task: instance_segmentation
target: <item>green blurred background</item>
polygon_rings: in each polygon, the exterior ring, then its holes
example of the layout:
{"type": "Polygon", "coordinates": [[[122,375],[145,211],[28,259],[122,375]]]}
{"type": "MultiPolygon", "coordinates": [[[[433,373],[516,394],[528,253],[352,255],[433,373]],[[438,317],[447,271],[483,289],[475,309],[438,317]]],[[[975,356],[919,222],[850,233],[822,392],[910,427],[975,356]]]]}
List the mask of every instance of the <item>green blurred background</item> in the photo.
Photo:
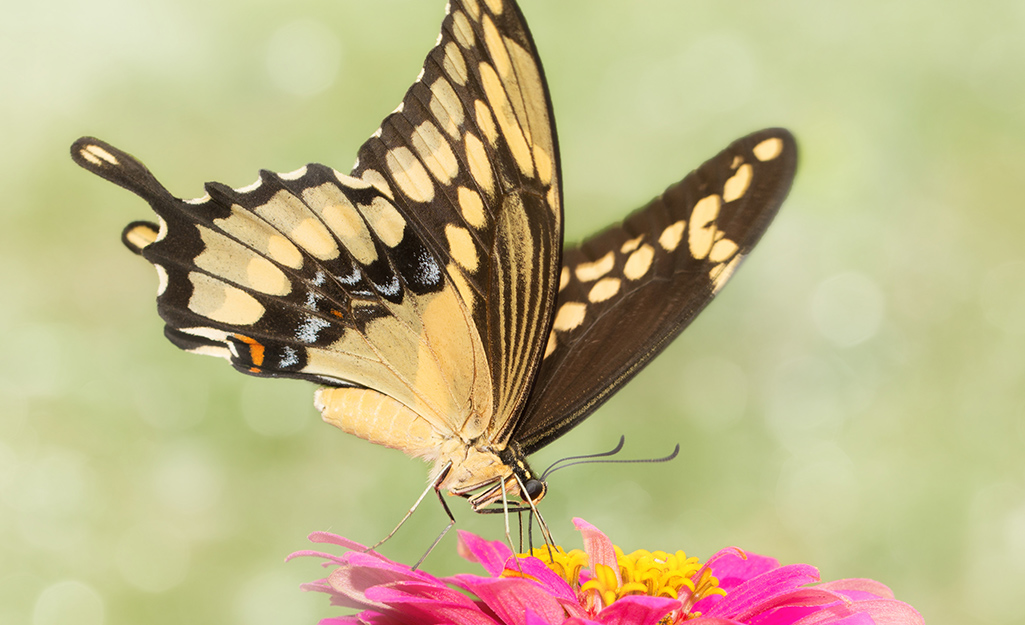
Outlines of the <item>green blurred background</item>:
{"type": "MultiPolygon", "coordinates": [[[[579,546],[570,517],[593,521],[626,549],[682,549],[704,558],[727,544],[820,567],[824,578],[876,577],[920,609],[930,624],[1025,623],[1025,209],[1025,3],[926,1],[521,0],[549,76],[562,146],[568,238],[576,239],[623,216],[742,134],[771,124],[790,127],[802,147],[799,177],[779,217],[732,285],[670,349],[586,423],[534,457],[537,468],[559,457],[608,449],[626,432],[628,456],[658,456],[680,440],[684,458],[663,466],[586,466],[554,475],[543,509],[560,543],[579,546]]],[[[442,0],[223,1],[58,0],[5,4],[0,31],[0,190],[0,623],[41,625],[211,622],[245,625],[309,624],[336,611],[296,586],[321,574],[316,561],[281,562],[313,530],[329,530],[369,543],[383,536],[423,488],[426,465],[349,437],[319,422],[308,383],[245,378],[220,361],[181,353],[164,340],[154,306],[154,271],[118,242],[122,225],[151,214],[140,200],[74,166],[67,149],[79,135],[93,134],[137,155],[180,197],[200,196],[204,180],[247,185],[260,167],[286,172],[313,160],[346,170],[357,148],[404,94],[438,32],[442,0]]],[[[383,552],[412,562],[443,526],[442,512],[431,501],[383,552]]],[[[440,575],[468,570],[448,537],[425,566],[440,575]]],[[[498,539],[502,519],[476,516],[454,500],[459,526],[498,539]]]]}

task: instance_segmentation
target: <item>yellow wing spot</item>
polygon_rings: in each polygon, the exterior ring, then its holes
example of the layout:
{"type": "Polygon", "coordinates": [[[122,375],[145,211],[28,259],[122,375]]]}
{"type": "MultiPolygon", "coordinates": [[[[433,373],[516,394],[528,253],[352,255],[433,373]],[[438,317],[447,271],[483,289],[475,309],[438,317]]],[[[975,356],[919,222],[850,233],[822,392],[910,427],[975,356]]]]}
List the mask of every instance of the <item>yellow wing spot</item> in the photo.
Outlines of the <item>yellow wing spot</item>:
{"type": "Polygon", "coordinates": [[[446,238],[448,243],[450,255],[459,265],[471,272],[475,272],[478,268],[479,264],[479,260],[475,244],[468,230],[459,226],[448,224],[445,229],[446,238]]]}
{"type": "Polygon", "coordinates": [[[198,231],[204,246],[203,251],[192,260],[196,266],[221,279],[236,283],[257,291],[273,295],[287,295],[291,290],[291,284],[283,272],[274,264],[228,236],[204,226],[198,226],[198,231]]]}
{"type": "Polygon", "coordinates": [[[459,126],[464,122],[464,112],[462,104],[450,83],[443,78],[438,78],[431,86],[432,99],[429,106],[432,113],[445,132],[455,139],[459,134],[459,126]]]}
{"type": "Polygon", "coordinates": [[[615,261],[614,253],[610,251],[605,255],[599,259],[592,262],[578,264],[575,269],[575,273],[578,280],[582,282],[591,282],[603,276],[613,269],[615,261]]]}
{"type": "Polygon", "coordinates": [[[559,290],[561,293],[569,283],[571,276],[570,271],[568,267],[564,266],[561,271],[560,280],[559,290]]]}
{"type": "Polygon", "coordinates": [[[458,201],[462,215],[468,224],[478,229],[483,228],[487,223],[486,216],[484,212],[482,199],[479,194],[472,190],[465,187],[460,186],[458,190],[458,201]]]}
{"type": "Polygon", "coordinates": [[[435,192],[434,185],[424,167],[408,148],[404,147],[391,149],[386,155],[385,161],[393,178],[405,195],[415,202],[428,203],[434,199],[435,192]]]}
{"type": "Polygon", "coordinates": [[[417,127],[411,138],[412,145],[434,177],[443,184],[448,185],[459,172],[459,164],[449,144],[435,125],[426,121],[417,127]]]}
{"type": "Polygon", "coordinates": [[[290,241],[286,237],[275,234],[268,237],[267,244],[268,253],[272,259],[283,265],[295,268],[301,268],[303,261],[302,255],[298,248],[290,241]]]}
{"type": "Polygon", "coordinates": [[[667,251],[674,252],[682,239],[684,229],[686,224],[682,219],[670,225],[663,231],[658,240],[661,247],[667,251]]]}
{"type": "Polygon", "coordinates": [[[557,186],[551,185],[546,196],[546,200],[552,213],[558,216],[559,212],[559,205],[557,191],[557,186]]]}
{"type": "Polygon", "coordinates": [[[623,254],[627,254],[635,250],[640,244],[644,237],[644,233],[632,239],[624,242],[620,248],[620,252],[623,254]]]}
{"type": "Polygon", "coordinates": [[[164,294],[168,286],[169,278],[167,271],[161,264],[154,264],[154,267],[158,276],[158,286],[157,293],[158,297],[164,294]]]}
{"type": "Polygon", "coordinates": [[[365,215],[370,226],[380,239],[389,247],[395,248],[403,239],[406,222],[395,206],[383,198],[378,197],[373,199],[369,206],[362,206],[361,211],[365,215]]]}
{"type": "Polygon", "coordinates": [[[257,322],[263,315],[266,309],[254,297],[238,288],[226,284],[208,275],[192,271],[188,276],[193,286],[193,292],[189,300],[188,307],[194,313],[218,322],[234,325],[250,325],[257,322]]]}
{"type": "Polygon", "coordinates": [[[595,284],[590,291],[588,295],[589,302],[597,303],[609,300],[617,294],[621,287],[621,280],[617,278],[610,277],[602,279],[595,284]]]}
{"type": "Polygon", "coordinates": [[[343,187],[358,189],[366,189],[371,188],[371,185],[362,179],[353,177],[333,169],[332,170],[336,178],[343,187]]]}
{"type": "Polygon", "coordinates": [[[102,161],[115,166],[119,165],[119,161],[105,149],[95,144],[91,144],[84,147],[80,150],[81,157],[93,164],[99,166],[103,164],[102,161]]]}
{"type": "Polygon", "coordinates": [[[480,18],[480,8],[477,0],[464,0],[463,3],[464,7],[475,20],[480,18]]]}
{"type": "Polygon", "coordinates": [[[631,280],[636,280],[644,276],[651,267],[654,256],[654,249],[651,245],[645,244],[637,250],[633,252],[627,260],[623,270],[624,275],[631,280]]]}
{"type": "Polygon", "coordinates": [[[308,170],[308,166],[303,166],[293,171],[285,173],[279,173],[278,175],[281,179],[288,180],[297,180],[305,176],[308,170]]]}
{"type": "Polygon", "coordinates": [[[148,225],[140,224],[125,233],[125,237],[132,246],[138,249],[143,249],[156,241],[157,233],[148,225]]]}
{"type": "Polygon", "coordinates": [[[551,185],[554,165],[551,156],[546,152],[542,146],[536,144],[533,146],[534,160],[540,182],[545,185],[551,185]]]}
{"type": "Polygon", "coordinates": [[[581,325],[586,315],[586,304],[577,302],[567,302],[561,306],[557,313],[553,323],[553,327],[556,331],[565,332],[572,330],[581,325]]]}
{"type": "Polygon", "coordinates": [[[264,293],[275,295],[287,295],[291,290],[291,284],[283,272],[271,262],[260,256],[254,256],[246,265],[247,284],[253,289],[264,293]]]}
{"type": "Polygon", "coordinates": [[[549,357],[555,350],[557,346],[557,340],[556,333],[554,330],[550,332],[546,346],[545,352],[542,359],[549,357]]]}
{"type": "Polygon", "coordinates": [[[502,37],[494,23],[489,16],[485,16],[482,23],[484,32],[484,41],[499,76],[506,78],[513,78],[512,73],[512,63],[502,37]]]}
{"type": "Polygon", "coordinates": [[[515,160],[519,169],[526,177],[534,177],[534,169],[532,153],[507,96],[505,88],[492,66],[482,62],[479,66],[482,84],[486,95],[496,116],[498,125],[515,160]]]}
{"type": "MultiPolygon", "coordinates": [[[[358,262],[364,265],[369,265],[377,259],[377,251],[366,224],[354,207],[342,196],[345,203],[332,204],[325,207],[322,214],[325,222],[347,250],[358,262]]],[[[382,197],[380,201],[385,201],[382,197]]]]}
{"type": "Polygon", "coordinates": [[[721,263],[730,259],[737,251],[739,247],[735,242],[729,239],[721,238],[715,242],[708,256],[708,260],[715,263],[721,263]]]}
{"type": "Polygon", "coordinates": [[[731,164],[730,169],[734,170],[738,167],[743,163],[743,159],[740,155],[736,155],[733,160],[731,164]]]}
{"type": "Polygon", "coordinates": [[[728,179],[724,185],[723,194],[723,202],[730,202],[743,197],[750,185],[753,174],[753,167],[749,164],[743,164],[732,177],[728,179]]]}
{"type": "Polygon", "coordinates": [[[448,42],[445,47],[445,53],[443,61],[443,67],[447,75],[456,83],[462,86],[466,84],[468,77],[466,64],[462,54],[457,45],[453,42],[448,42]]]}
{"type": "Polygon", "coordinates": [[[455,286],[455,287],[471,316],[476,304],[476,298],[475,293],[465,278],[460,268],[455,263],[451,263],[446,266],[447,274],[455,286]]]}
{"type": "Polygon", "coordinates": [[[733,274],[743,258],[743,255],[737,255],[727,264],[718,264],[710,270],[710,278],[713,283],[713,295],[718,293],[733,274]]]}
{"type": "Polygon", "coordinates": [[[338,257],[340,253],[334,238],[321,221],[311,217],[300,221],[290,232],[290,236],[293,241],[316,258],[323,260],[330,260],[338,257]]]}
{"type": "Polygon", "coordinates": [[[465,143],[468,163],[471,175],[481,189],[490,196],[495,196],[495,191],[494,180],[490,162],[486,153],[482,142],[475,136],[468,133],[465,138],[465,143]]]}
{"type": "Polygon", "coordinates": [[[361,179],[379,191],[388,198],[394,200],[394,196],[391,188],[387,181],[381,173],[373,169],[366,169],[361,176],[361,179]]]}
{"type": "Polygon", "coordinates": [[[689,236],[688,241],[691,254],[695,259],[703,259],[707,257],[715,239],[716,228],[715,224],[721,205],[721,197],[713,194],[705,197],[696,203],[692,211],[689,224],[689,236]]]}
{"type": "Polygon", "coordinates": [[[491,146],[495,147],[497,143],[498,133],[495,123],[494,118],[486,104],[480,100],[476,100],[474,106],[477,125],[491,146]]]}
{"type": "Polygon", "coordinates": [[[464,13],[457,11],[452,14],[452,30],[457,42],[464,48],[469,49],[473,47],[475,43],[475,37],[470,23],[464,13]]]}
{"type": "Polygon", "coordinates": [[[503,2],[502,0],[485,0],[485,2],[492,12],[497,15],[501,15],[504,9],[503,2]]]}
{"type": "Polygon", "coordinates": [[[227,342],[229,336],[228,332],[214,328],[202,326],[198,327],[180,328],[182,332],[192,335],[209,339],[212,341],[227,342]]]}
{"type": "Polygon", "coordinates": [[[753,153],[759,160],[764,162],[772,160],[779,156],[783,148],[783,141],[779,138],[771,138],[763,141],[756,145],[753,149],[753,153]]]}

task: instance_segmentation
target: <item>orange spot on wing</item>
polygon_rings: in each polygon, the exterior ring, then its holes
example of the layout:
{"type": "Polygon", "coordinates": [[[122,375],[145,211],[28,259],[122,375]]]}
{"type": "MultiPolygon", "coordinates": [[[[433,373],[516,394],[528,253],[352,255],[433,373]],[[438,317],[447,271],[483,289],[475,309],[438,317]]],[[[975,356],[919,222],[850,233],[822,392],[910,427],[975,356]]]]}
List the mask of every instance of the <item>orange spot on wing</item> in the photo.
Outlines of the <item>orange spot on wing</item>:
{"type": "Polygon", "coordinates": [[[258,367],[262,366],[265,353],[265,348],[260,342],[253,338],[238,334],[233,335],[249,346],[251,359],[255,367],[249,369],[253,372],[259,372],[258,367]]]}

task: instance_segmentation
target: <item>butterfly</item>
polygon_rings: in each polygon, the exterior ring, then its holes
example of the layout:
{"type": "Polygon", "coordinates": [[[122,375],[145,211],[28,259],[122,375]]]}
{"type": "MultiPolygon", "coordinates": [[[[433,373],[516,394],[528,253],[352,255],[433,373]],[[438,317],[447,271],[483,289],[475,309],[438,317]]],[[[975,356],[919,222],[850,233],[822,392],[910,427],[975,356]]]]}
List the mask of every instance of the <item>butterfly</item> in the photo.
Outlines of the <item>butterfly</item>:
{"type": "Polygon", "coordinates": [[[741,138],[623,221],[573,246],[563,246],[562,174],[551,100],[540,59],[521,11],[513,0],[450,0],[437,43],[400,104],[362,146],[349,175],[317,163],[286,173],[260,172],[257,181],[240,189],[208,182],[203,198],[175,198],[136,158],[98,139],[84,136],[72,145],[72,158],[84,168],[139,195],[151,205],[159,220],[133,222],[123,230],[123,243],[154,265],[159,279],[157,306],[168,340],[185,351],[227,359],[238,371],[255,376],[302,378],[321,384],[314,401],[324,420],[348,433],[432,462],[431,486],[467,498],[476,512],[515,496],[533,506],[547,490],[525,458],[583,421],[668,345],[718,293],[764,232],[790,189],[796,166],[796,143],[785,129],[766,129],[741,138]]]}

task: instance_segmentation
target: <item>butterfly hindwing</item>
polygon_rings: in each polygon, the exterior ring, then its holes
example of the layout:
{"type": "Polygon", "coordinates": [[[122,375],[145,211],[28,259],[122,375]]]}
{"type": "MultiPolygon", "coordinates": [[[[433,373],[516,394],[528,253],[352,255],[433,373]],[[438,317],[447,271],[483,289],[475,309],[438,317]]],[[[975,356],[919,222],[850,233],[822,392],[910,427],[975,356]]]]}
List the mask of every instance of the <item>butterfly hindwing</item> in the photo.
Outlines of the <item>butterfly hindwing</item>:
{"type": "Polygon", "coordinates": [[[564,251],[562,273],[553,326],[527,408],[513,435],[528,454],[575,426],[604,402],[676,337],[715,296],[760,238],[788,192],[796,169],[796,143],[785,129],[767,129],[742,138],[622,222],[564,251]]]}
{"type": "MultiPolygon", "coordinates": [[[[307,378],[341,387],[369,389],[373,394],[344,391],[318,394],[318,405],[331,421],[350,432],[364,424],[368,404],[408,425],[423,416],[441,436],[498,441],[519,413],[538,363],[554,300],[561,241],[561,201],[557,150],[548,92],[530,34],[514,2],[452,0],[437,43],[427,57],[422,72],[401,103],[360,150],[351,177],[316,163],[286,174],[263,171],[256,183],[237,189],[210,182],[202,199],[182,200],[169,194],[136,159],[99,140],[83,137],[71,150],[77,163],[143,196],[161,219],[159,225],[136,221],[124,231],[125,244],[154,264],[160,277],[158,307],[168,338],[181,349],[226,358],[247,374],[307,378]]],[[[358,431],[362,437],[387,439],[396,433],[358,431]]]]}

